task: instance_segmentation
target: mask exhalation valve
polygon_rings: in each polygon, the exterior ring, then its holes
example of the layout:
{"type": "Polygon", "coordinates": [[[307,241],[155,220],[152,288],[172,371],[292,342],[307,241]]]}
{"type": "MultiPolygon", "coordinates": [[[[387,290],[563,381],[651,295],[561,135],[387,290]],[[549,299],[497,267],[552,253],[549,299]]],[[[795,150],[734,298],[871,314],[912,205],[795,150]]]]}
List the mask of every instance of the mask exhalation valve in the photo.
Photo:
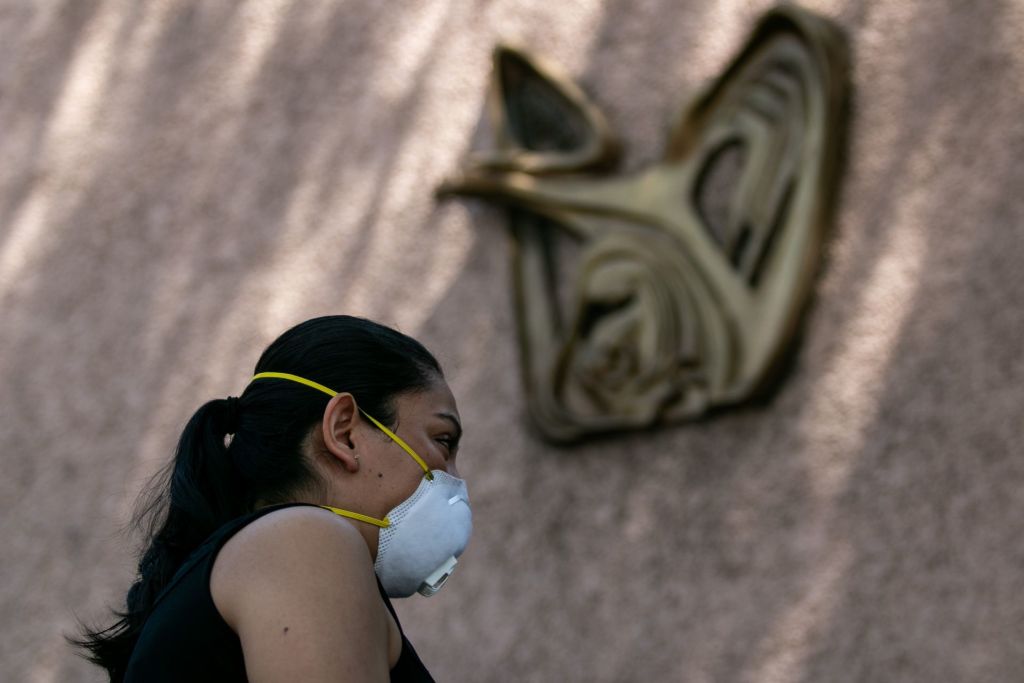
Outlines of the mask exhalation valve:
{"type": "Polygon", "coordinates": [[[428,597],[437,593],[448,579],[457,563],[455,556],[450,556],[447,560],[425,579],[417,591],[422,595],[428,597]]]}

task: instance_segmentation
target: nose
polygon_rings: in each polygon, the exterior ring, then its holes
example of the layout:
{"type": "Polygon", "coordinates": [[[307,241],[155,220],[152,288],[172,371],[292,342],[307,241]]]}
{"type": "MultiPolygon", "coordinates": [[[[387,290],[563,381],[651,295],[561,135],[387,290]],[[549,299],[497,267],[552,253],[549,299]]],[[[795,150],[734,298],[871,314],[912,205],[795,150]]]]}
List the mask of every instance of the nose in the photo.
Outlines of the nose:
{"type": "Polygon", "coordinates": [[[462,479],[461,478],[454,460],[452,460],[445,463],[445,471],[454,477],[462,479]]]}

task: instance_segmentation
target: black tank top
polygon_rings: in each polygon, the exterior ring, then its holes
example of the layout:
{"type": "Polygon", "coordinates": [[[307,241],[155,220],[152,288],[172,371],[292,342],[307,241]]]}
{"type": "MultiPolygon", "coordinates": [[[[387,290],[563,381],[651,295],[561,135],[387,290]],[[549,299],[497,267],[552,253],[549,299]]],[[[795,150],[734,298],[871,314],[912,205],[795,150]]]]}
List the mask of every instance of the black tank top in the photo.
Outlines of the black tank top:
{"type": "MultiPolygon", "coordinates": [[[[153,683],[190,681],[247,682],[240,640],[217,610],[210,592],[210,578],[215,558],[221,547],[245,525],[272,511],[296,505],[312,505],[308,503],[286,503],[262,508],[225,524],[192,553],[158,597],[143,627],[128,664],[124,683],[153,683]]],[[[377,583],[384,603],[398,625],[403,641],[400,656],[390,673],[390,681],[433,682],[432,678],[406,637],[391,602],[378,578],[377,583]]]]}

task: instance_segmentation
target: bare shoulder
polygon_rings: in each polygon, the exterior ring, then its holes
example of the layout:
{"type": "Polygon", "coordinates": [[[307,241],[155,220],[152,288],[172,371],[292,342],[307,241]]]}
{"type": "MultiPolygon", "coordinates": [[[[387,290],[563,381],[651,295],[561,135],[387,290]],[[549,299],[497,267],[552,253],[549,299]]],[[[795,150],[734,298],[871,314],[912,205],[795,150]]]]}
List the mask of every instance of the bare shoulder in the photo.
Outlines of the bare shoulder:
{"type": "Polygon", "coordinates": [[[338,671],[349,671],[352,680],[378,680],[388,672],[388,623],[376,582],[371,556],[363,537],[350,523],[328,511],[310,506],[296,506],[270,512],[244,527],[223,546],[214,563],[210,584],[211,595],[219,612],[240,637],[249,680],[270,681],[301,680],[310,681],[333,680],[338,671]]]}
{"type": "Polygon", "coordinates": [[[265,582],[305,583],[326,575],[325,568],[330,568],[331,579],[345,576],[350,579],[373,578],[372,560],[361,536],[352,526],[329,511],[310,506],[295,506],[273,511],[248,524],[227,541],[216,557],[211,576],[211,592],[215,603],[225,620],[234,628],[240,598],[265,582]]]}

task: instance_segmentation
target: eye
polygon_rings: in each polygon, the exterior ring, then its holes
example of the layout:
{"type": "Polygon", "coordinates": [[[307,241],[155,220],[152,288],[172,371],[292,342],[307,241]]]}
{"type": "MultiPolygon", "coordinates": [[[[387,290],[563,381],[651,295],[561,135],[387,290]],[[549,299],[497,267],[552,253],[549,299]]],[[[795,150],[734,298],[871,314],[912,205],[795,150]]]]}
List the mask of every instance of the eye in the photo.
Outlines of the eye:
{"type": "Polygon", "coordinates": [[[445,458],[449,457],[453,454],[455,447],[455,442],[454,438],[449,435],[447,435],[440,437],[436,438],[435,440],[443,445],[448,455],[445,458]]]}

